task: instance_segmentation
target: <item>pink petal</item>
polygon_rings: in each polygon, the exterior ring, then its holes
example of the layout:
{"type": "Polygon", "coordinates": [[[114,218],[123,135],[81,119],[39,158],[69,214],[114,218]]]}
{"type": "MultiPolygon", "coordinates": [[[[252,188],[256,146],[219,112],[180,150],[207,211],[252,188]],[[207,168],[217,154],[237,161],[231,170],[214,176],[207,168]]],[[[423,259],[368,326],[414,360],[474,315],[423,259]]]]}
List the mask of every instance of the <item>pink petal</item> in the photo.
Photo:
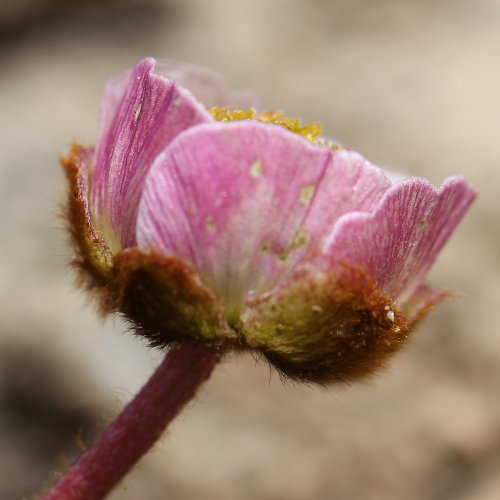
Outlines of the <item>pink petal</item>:
{"type": "Polygon", "coordinates": [[[475,192],[462,177],[451,177],[446,180],[441,188],[437,189],[425,180],[414,178],[399,182],[387,191],[375,212],[348,214],[339,220],[329,240],[325,246],[325,253],[335,262],[344,261],[368,270],[389,296],[403,305],[422,283],[443,246],[475,198],[475,192]]]}
{"type": "Polygon", "coordinates": [[[212,120],[210,115],[199,102],[194,99],[190,93],[169,80],[153,73],[155,61],[151,59],[145,59],[137,64],[132,71],[126,89],[122,92],[124,76],[120,76],[108,86],[103,105],[103,116],[96,154],[96,163],[91,190],[91,205],[99,226],[115,251],[120,248],[134,245],[135,241],[134,231],[138,205],[145,177],[155,157],[179,133],[194,125],[212,120]]]}
{"type": "Polygon", "coordinates": [[[102,97],[101,104],[99,130],[99,139],[106,137],[111,126],[114,118],[118,111],[130,81],[133,70],[133,68],[127,68],[127,69],[111,78],[107,83],[102,97]]]}
{"type": "Polygon", "coordinates": [[[315,186],[314,196],[311,200],[310,208],[302,226],[312,234],[311,241],[318,245],[325,237],[329,236],[330,232],[338,218],[349,212],[358,211],[370,211],[375,208],[386,190],[390,187],[391,183],[380,168],[374,166],[356,152],[345,150],[338,150],[333,152],[330,162],[324,172],[318,186],[315,186]]]}
{"type": "Polygon", "coordinates": [[[307,235],[300,234],[301,224],[308,211],[308,204],[303,202],[303,189],[310,185],[317,185],[331,159],[331,152],[328,148],[313,146],[306,140],[278,126],[262,124],[253,120],[229,123],[216,123],[198,126],[180,135],[157,159],[147,178],[138,216],[137,239],[140,246],[146,249],[155,249],[180,256],[195,266],[203,278],[225,302],[230,314],[236,314],[248,293],[259,293],[270,288],[293,266],[307,245],[307,235]]]}
{"type": "Polygon", "coordinates": [[[259,101],[252,91],[248,90],[241,90],[235,91],[221,78],[219,74],[207,68],[172,60],[158,60],[156,67],[157,73],[175,81],[180,85],[192,92],[194,96],[206,106],[228,107],[234,109],[246,109],[252,107],[259,108],[259,101]]]}

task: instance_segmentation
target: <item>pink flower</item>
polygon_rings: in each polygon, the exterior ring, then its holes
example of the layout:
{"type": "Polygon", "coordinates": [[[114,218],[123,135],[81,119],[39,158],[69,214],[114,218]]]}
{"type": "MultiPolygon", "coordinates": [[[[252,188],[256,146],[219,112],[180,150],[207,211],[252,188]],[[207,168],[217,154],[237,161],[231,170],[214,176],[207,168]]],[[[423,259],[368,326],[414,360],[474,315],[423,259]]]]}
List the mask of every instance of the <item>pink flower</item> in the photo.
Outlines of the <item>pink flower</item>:
{"type": "MultiPolygon", "coordinates": [[[[302,127],[298,121],[284,119],[280,114],[220,109],[210,110],[177,82],[154,72],[155,61],[147,58],[108,84],[103,99],[99,138],[95,149],[76,146],[64,161],[70,181],[69,217],[80,264],[89,285],[100,291],[104,310],[121,311],[153,345],[165,345],[192,337],[208,344],[259,351],[288,376],[308,381],[323,382],[349,380],[372,372],[403,345],[414,323],[446,293],[424,284],[427,275],[439,252],[475,198],[475,192],[462,177],[449,177],[439,189],[420,177],[391,182],[384,172],[353,151],[337,148],[320,137],[317,125],[302,127]]],[[[171,66],[170,74],[181,81],[186,79],[205,103],[240,107],[246,96],[234,96],[208,73],[171,66]]]]}

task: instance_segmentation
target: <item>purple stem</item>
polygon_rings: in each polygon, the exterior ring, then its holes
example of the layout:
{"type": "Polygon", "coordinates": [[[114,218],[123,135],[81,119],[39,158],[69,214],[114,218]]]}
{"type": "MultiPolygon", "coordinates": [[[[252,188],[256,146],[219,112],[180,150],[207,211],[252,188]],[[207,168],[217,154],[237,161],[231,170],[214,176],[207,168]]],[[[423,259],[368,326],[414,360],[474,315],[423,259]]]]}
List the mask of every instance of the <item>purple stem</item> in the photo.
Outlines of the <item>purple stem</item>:
{"type": "Polygon", "coordinates": [[[222,351],[209,348],[200,343],[185,342],[179,349],[169,351],[162,363],[141,390],[122,412],[47,494],[40,500],[102,500],[134,465],[155,443],[169,423],[194,396],[201,383],[208,379],[214,367],[222,355],[222,351]]]}

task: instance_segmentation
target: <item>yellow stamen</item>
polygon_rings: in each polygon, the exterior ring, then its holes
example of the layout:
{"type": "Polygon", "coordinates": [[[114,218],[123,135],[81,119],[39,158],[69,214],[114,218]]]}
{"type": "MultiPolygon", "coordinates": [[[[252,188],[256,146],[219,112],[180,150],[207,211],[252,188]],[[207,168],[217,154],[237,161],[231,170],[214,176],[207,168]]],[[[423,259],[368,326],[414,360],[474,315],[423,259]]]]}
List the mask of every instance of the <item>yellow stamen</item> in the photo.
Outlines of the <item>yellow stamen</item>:
{"type": "Polygon", "coordinates": [[[220,107],[213,107],[208,110],[217,121],[221,121],[228,122],[237,120],[248,119],[257,119],[257,113],[255,109],[251,108],[246,110],[238,109],[232,110],[226,107],[218,108],[220,107]]]}
{"type": "Polygon", "coordinates": [[[304,137],[312,143],[316,145],[325,145],[338,150],[337,146],[322,138],[323,127],[319,122],[313,122],[302,126],[300,119],[296,118],[289,118],[285,117],[283,112],[279,111],[271,111],[257,112],[255,109],[251,108],[245,110],[241,109],[237,109],[233,110],[226,107],[213,107],[208,110],[216,120],[226,122],[247,119],[252,119],[267,123],[279,125],[287,129],[304,137]]]}

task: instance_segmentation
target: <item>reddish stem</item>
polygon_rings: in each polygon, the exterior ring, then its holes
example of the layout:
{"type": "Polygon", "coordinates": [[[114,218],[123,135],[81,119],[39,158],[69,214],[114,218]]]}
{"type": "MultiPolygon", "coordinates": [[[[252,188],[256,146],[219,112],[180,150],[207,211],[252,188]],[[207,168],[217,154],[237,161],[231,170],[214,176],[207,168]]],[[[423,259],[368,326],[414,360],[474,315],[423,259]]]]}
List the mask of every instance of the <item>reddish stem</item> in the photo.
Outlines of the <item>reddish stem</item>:
{"type": "Polygon", "coordinates": [[[201,383],[208,379],[215,365],[220,358],[221,352],[204,346],[200,343],[183,343],[180,349],[169,351],[163,362],[141,390],[104,432],[67,472],[55,486],[41,500],[99,500],[105,497],[157,440],[169,423],[193,397],[201,383]]]}

